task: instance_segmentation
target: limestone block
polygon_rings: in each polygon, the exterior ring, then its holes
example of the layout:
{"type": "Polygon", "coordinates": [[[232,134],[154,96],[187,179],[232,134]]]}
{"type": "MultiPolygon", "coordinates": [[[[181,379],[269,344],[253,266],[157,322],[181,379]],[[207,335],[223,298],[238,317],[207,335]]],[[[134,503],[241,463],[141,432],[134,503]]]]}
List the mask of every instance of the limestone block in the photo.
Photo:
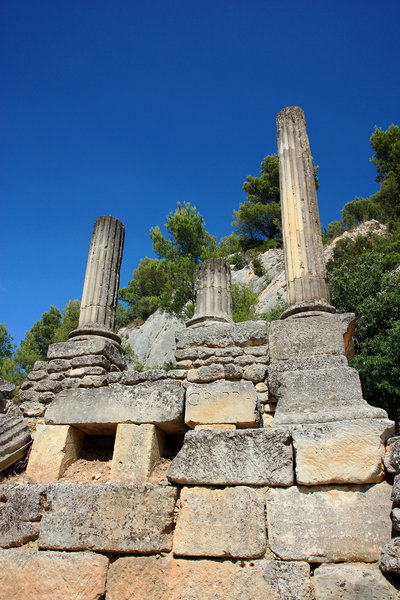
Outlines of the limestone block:
{"type": "Polygon", "coordinates": [[[27,390],[21,391],[19,394],[19,402],[22,403],[36,402],[38,400],[39,394],[38,392],[34,391],[34,389],[29,389],[27,390]]]}
{"type": "Polygon", "coordinates": [[[262,429],[246,429],[233,431],[189,431],[185,436],[184,445],[172,462],[168,474],[169,480],[182,484],[237,485],[249,485],[288,486],[293,484],[294,478],[291,438],[288,433],[269,431],[262,429]]]}
{"type": "Polygon", "coordinates": [[[122,373],[121,380],[123,384],[128,385],[135,385],[140,382],[139,381],[139,372],[135,370],[127,370],[122,373]]]}
{"type": "MultiPolygon", "coordinates": [[[[22,412],[25,417],[40,417],[44,416],[46,407],[42,404],[38,402],[32,401],[25,401],[20,404],[20,408],[22,412]]],[[[37,393],[37,400],[39,396],[37,393]]]]}
{"type": "Polygon", "coordinates": [[[149,424],[138,425],[130,424],[118,424],[117,429],[111,466],[110,481],[123,484],[134,483],[143,483],[147,481],[152,471],[160,458],[163,442],[163,433],[153,425],[149,424]]]}
{"type": "Polygon", "coordinates": [[[36,371],[31,371],[28,375],[28,379],[32,381],[39,381],[47,377],[47,371],[43,370],[38,370],[36,371]]]}
{"type": "Polygon", "coordinates": [[[262,419],[263,427],[268,429],[272,427],[274,423],[274,414],[265,413],[262,415],[262,419]]]}
{"type": "Polygon", "coordinates": [[[55,398],[55,394],[52,392],[42,392],[41,394],[40,392],[38,399],[40,403],[47,404],[51,403],[54,399],[55,398]]]}
{"type": "Polygon", "coordinates": [[[343,328],[340,316],[334,314],[313,316],[312,314],[306,317],[274,321],[270,324],[269,343],[269,350],[271,363],[303,356],[327,354],[340,355],[344,355],[345,351],[342,330],[343,328]]]}
{"type": "Polygon", "coordinates": [[[173,516],[178,490],[172,487],[155,485],[80,484],[57,483],[48,487],[47,507],[42,519],[39,541],[39,547],[46,549],[73,550],[89,549],[106,552],[121,552],[147,554],[171,550],[173,516]]]}
{"type": "Polygon", "coordinates": [[[77,356],[71,360],[71,366],[75,368],[81,367],[98,366],[103,368],[108,371],[111,365],[110,361],[104,356],[100,355],[87,355],[85,356],[77,356]]]}
{"type": "Polygon", "coordinates": [[[183,556],[203,556],[243,558],[261,557],[266,549],[266,532],[264,508],[264,489],[257,490],[246,487],[239,486],[223,489],[201,488],[197,487],[189,488],[183,488],[181,494],[181,508],[179,513],[174,536],[173,554],[183,556]]]}
{"type": "Polygon", "coordinates": [[[381,554],[379,560],[379,565],[380,569],[384,572],[400,574],[400,537],[398,537],[393,539],[385,545],[382,549],[381,554]]]}
{"type": "Polygon", "coordinates": [[[264,345],[260,345],[262,346],[253,346],[245,347],[244,350],[244,354],[250,355],[258,357],[264,357],[268,356],[268,346],[264,345]]]}
{"type": "Polygon", "coordinates": [[[289,371],[294,372],[306,370],[306,371],[330,368],[348,367],[346,358],[343,356],[330,355],[326,354],[324,355],[310,356],[302,356],[286,360],[271,364],[268,367],[268,386],[271,396],[275,397],[279,393],[279,389],[282,383],[282,379],[285,373],[289,371]]]}
{"type": "MultiPolygon", "coordinates": [[[[254,349],[261,348],[266,352],[269,350],[266,346],[262,346],[246,348],[239,348],[234,346],[232,347],[224,348],[220,348],[215,350],[215,357],[225,357],[234,358],[242,355],[246,350],[250,350],[250,351],[254,349]]],[[[204,351],[210,356],[211,349],[205,347],[204,351]]],[[[200,357],[200,351],[198,356],[200,357]]],[[[203,354],[202,350],[201,354],[203,354]]]]}
{"type": "Polygon", "coordinates": [[[224,378],[228,380],[237,380],[242,378],[243,374],[243,369],[232,363],[229,363],[224,365],[224,378]]]}
{"type": "Polygon", "coordinates": [[[395,588],[382,574],[377,566],[365,564],[330,564],[321,566],[314,571],[315,600],[399,600],[399,595],[395,588]]]}
{"type": "Polygon", "coordinates": [[[187,379],[190,382],[205,383],[215,381],[215,380],[224,378],[224,369],[223,365],[219,364],[215,364],[207,366],[202,366],[196,369],[192,369],[188,372],[187,379]]]}
{"type": "Polygon", "coordinates": [[[38,370],[47,369],[48,361],[35,361],[33,368],[34,371],[38,370]]]}
{"type": "Polygon", "coordinates": [[[400,475],[397,475],[394,479],[393,481],[392,498],[394,506],[400,506],[400,475]]]}
{"type": "Polygon", "coordinates": [[[21,485],[2,484],[0,487],[0,547],[7,548],[22,545],[37,538],[39,534],[40,520],[42,509],[42,501],[45,490],[45,486],[20,484],[21,485]]]}
{"type": "Polygon", "coordinates": [[[268,387],[265,382],[260,382],[255,385],[256,392],[263,393],[268,392],[268,387]]]}
{"type": "Polygon", "coordinates": [[[76,461],[80,454],[83,442],[83,433],[72,427],[65,425],[38,425],[35,436],[26,471],[26,474],[29,478],[38,483],[51,483],[56,481],[62,476],[69,465],[76,461]]]}
{"type": "Polygon", "coordinates": [[[45,378],[47,379],[43,379],[36,385],[35,390],[38,392],[45,392],[49,391],[54,393],[58,393],[62,389],[60,381],[49,379],[51,378],[45,378]]]}
{"type": "Polygon", "coordinates": [[[278,402],[275,418],[275,425],[294,423],[317,423],[365,418],[388,418],[385,410],[370,406],[363,398],[359,376],[357,370],[347,367],[311,370],[289,371],[282,374],[280,387],[276,395],[278,402]]]}
{"type": "Polygon", "coordinates": [[[261,364],[254,364],[247,367],[244,371],[244,379],[251,381],[254,383],[263,382],[266,377],[267,369],[265,365],[261,364]]]}
{"type": "Polygon", "coordinates": [[[228,423],[232,423],[240,427],[256,427],[259,420],[257,408],[257,397],[253,385],[249,382],[235,382],[217,382],[206,384],[193,384],[188,386],[186,393],[186,401],[185,420],[186,424],[193,428],[196,424],[228,423]]]}
{"type": "Polygon", "coordinates": [[[268,324],[264,321],[247,321],[239,323],[230,324],[220,323],[222,324],[213,323],[212,326],[202,326],[194,328],[189,328],[179,332],[176,337],[176,346],[177,350],[198,346],[215,348],[226,348],[230,346],[247,346],[268,345],[268,324]]]}
{"type": "Polygon", "coordinates": [[[194,429],[197,430],[236,430],[236,425],[232,424],[210,424],[208,425],[196,425],[194,429]]]}
{"type": "Polygon", "coordinates": [[[391,511],[391,516],[393,528],[395,531],[400,532],[400,508],[396,507],[391,511]]]}
{"type": "Polygon", "coordinates": [[[384,464],[388,472],[395,474],[400,473],[400,436],[396,436],[389,439],[386,449],[386,454],[384,460],[384,464]]]}
{"type": "Polygon", "coordinates": [[[226,561],[174,559],[167,557],[126,557],[118,559],[110,566],[107,582],[107,600],[202,600],[311,600],[309,565],[303,562],[286,562],[271,560],[257,560],[236,562],[226,561]]]}
{"type": "Polygon", "coordinates": [[[109,433],[115,431],[117,423],[132,423],[136,424],[151,423],[168,432],[178,432],[184,430],[183,420],[184,400],[184,389],[173,382],[161,381],[150,384],[144,382],[134,386],[126,386],[119,384],[115,384],[111,387],[105,387],[94,389],[72,389],[60,393],[46,412],[45,421],[49,424],[70,424],[88,433],[109,433]]]}
{"type": "Polygon", "coordinates": [[[151,369],[141,372],[139,372],[139,381],[146,381],[153,382],[158,380],[165,379],[167,378],[167,374],[165,370],[163,369],[151,369]]]}
{"type": "Polygon", "coordinates": [[[86,552],[72,553],[46,552],[35,552],[23,550],[1,550],[0,555],[0,600],[98,600],[104,597],[107,571],[109,562],[107,557],[86,552]]]}
{"type": "Polygon", "coordinates": [[[173,379],[185,379],[187,375],[187,371],[182,369],[183,370],[175,369],[170,369],[172,370],[168,371],[168,378],[173,379]]]}
{"type": "Polygon", "coordinates": [[[85,339],[72,339],[65,342],[58,342],[49,346],[47,355],[49,359],[70,359],[90,355],[103,355],[106,359],[115,364],[122,369],[126,369],[126,361],[122,354],[115,345],[109,339],[98,336],[89,336],[85,339]]]}
{"type": "Polygon", "coordinates": [[[306,425],[295,427],[292,433],[296,459],[296,480],[299,485],[317,485],[333,483],[349,483],[358,484],[380,482],[384,476],[383,459],[385,442],[394,432],[394,422],[384,419],[360,419],[352,421],[344,421],[326,424],[306,425]]]}
{"type": "Polygon", "coordinates": [[[47,369],[49,373],[53,373],[60,372],[68,370],[71,366],[75,366],[72,361],[65,359],[55,359],[50,361],[49,361],[47,369]]]}
{"type": "Polygon", "coordinates": [[[0,400],[0,473],[21,459],[27,452],[31,443],[31,437],[29,431],[28,426],[23,417],[20,409],[10,400],[0,400]]]}
{"type": "Polygon", "coordinates": [[[107,385],[108,379],[106,375],[86,375],[81,379],[79,381],[79,387],[86,388],[96,388],[101,387],[107,385]]]}
{"type": "Polygon", "coordinates": [[[332,486],[277,488],[271,488],[267,495],[268,534],[271,548],[280,558],[290,560],[305,560],[316,563],[346,561],[374,562],[378,560],[381,547],[391,539],[390,511],[391,507],[390,498],[391,486],[383,482],[369,486],[332,486]]]}

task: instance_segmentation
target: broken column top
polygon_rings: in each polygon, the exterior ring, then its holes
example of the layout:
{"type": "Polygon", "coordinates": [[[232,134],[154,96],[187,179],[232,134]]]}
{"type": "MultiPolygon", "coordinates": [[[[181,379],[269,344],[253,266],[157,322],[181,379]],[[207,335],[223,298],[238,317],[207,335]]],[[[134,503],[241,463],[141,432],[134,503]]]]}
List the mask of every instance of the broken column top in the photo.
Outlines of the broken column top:
{"type": "Polygon", "coordinates": [[[114,332],[116,308],[117,304],[120,272],[124,240],[124,225],[117,219],[111,216],[99,216],[94,225],[88,259],[83,290],[78,328],[70,333],[70,338],[85,335],[98,335],[106,337],[120,343],[120,339],[114,332]]]}
{"type": "Polygon", "coordinates": [[[186,323],[187,327],[199,324],[205,325],[208,322],[225,322],[232,323],[231,277],[231,273],[229,265],[222,258],[211,258],[204,261],[198,268],[196,272],[195,279],[196,306],[194,316],[186,323]]]}
{"type": "Polygon", "coordinates": [[[304,113],[301,108],[295,106],[284,109],[277,114],[277,130],[283,238],[284,242],[286,275],[288,296],[288,308],[281,318],[308,311],[336,312],[330,304],[322,242],[312,159],[307,133],[304,113]]]}

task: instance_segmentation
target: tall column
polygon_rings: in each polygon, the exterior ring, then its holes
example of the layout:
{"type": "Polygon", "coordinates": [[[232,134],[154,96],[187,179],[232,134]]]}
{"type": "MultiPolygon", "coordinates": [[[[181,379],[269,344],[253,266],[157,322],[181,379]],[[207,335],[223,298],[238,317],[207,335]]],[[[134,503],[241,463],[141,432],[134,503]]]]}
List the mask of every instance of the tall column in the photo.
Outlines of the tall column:
{"type": "Polygon", "coordinates": [[[192,318],[185,324],[189,326],[210,321],[215,321],[232,323],[231,274],[229,265],[220,258],[212,258],[206,260],[198,267],[195,277],[195,285],[196,303],[195,312],[192,318]]]}
{"type": "Polygon", "coordinates": [[[288,308],[282,316],[284,318],[296,313],[313,310],[335,312],[335,308],[330,305],[326,276],[326,272],[312,161],[304,113],[300,107],[286,107],[277,116],[277,130],[282,221],[288,300],[288,308]]]}
{"type": "Polygon", "coordinates": [[[119,338],[114,332],[116,308],[117,304],[120,272],[124,240],[124,225],[117,219],[111,216],[99,216],[94,225],[86,270],[81,305],[78,329],[72,331],[69,338],[84,335],[100,335],[120,342],[119,338]]]}

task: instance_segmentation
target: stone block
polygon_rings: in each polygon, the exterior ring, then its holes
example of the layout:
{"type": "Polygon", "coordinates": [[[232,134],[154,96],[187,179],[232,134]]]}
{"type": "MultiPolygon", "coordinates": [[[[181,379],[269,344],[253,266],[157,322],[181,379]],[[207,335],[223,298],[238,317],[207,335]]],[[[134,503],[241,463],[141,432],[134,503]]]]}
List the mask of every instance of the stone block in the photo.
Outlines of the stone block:
{"type": "MultiPolygon", "coordinates": [[[[46,409],[45,405],[38,402],[32,401],[25,401],[20,404],[20,408],[24,416],[32,418],[43,417],[46,409]]],[[[39,394],[36,395],[37,399],[39,398],[39,394]]]]}
{"type": "Polygon", "coordinates": [[[126,484],[133,483],[137,484],[146,482],[155,466],[160,458],[163,445],[163,433],[153,425],[149,424],[138,425],[130,424],[118,424],[117,429],[111,466],[110,481],[117,483],[126,484]]]}
{"type": "Polygon", "coordinates": [[[186,401],[185,420],[186,424],[193,428],[196,424],[232,423],[240,427],[256,427],[259,421],[259,416],[257,408],[257,397],[253,385],[249,382],[216,382],[207,384],[193,384],[188,386],[186,393],[186,401]]]}
{"type": "Polygon", "coordinates": [[[185,391],[180,385],[173,382],[161,381],[151,384],[143,383],[133,386],[127,386],[115,384],[111,387],[105,387],[94,389],[72,389],[60,393],[46,412],[45,421],[49,424],[70,424],[88,433],[111,433],[116,430],[116,425],[120,423],[131,423],[136,424],[151,423],[168,432],[177,432],[184,431],[183,416],[185,391]]]}
{"type": "Polygon", "coordinates": [[[39,540],[39,547],[43,549],[76,550],[89,549],[102,552],[120,552],[146,554],[157,553],[171,550],[173,517],[178,490],[169,486],[149,485],[89,484],[79,484],[57,483],[48,487],[46,510],[42,518],[39,540]]]}
{"type": "Polygon", "coordinates": [[[33,368],[34,371],[38,370],[47,369],[48,361],[35,361],[33,368]]]}
{"type": "Polygon", "coordinates": [[[170,480],[181,484],[238,485],[249,485],[288,486],[293,484],[294,476],[291,438],[288,433],[269,431],[262,429],[246,429],[233,431],[189,431],[185,436],[184,445],[172,462],[167,476],[170,480]]]}
{"type": "Polygon", "coordinates": [[[244,369],[244,379],[251,381],[255,383],[263,382],[266,378],[267,370],[266,366],[262,364],[253,364],[244,369]]]}
{"type": "Polygon", "coordinates": [[[242,378],[243,374],[243,369],[232,363],[229,363],[224,365],[224,378],[228,380],[238,380],[242,378]]]}
{"type": "Polygon", "coordinates": [[[386,452],[384,460],[384,464],[388,472],[394,474],[400,473],[400,436],[396,436],[389,439],[386,448],[386,452]]]}
{"type": "Polygon", "coordinates": [[[304,560],[317,563],[347,561],[373,562],[378,560],[381,547],[391,539],[390,511],[391,507],[390,498],[391,486],[383,482],[369,486],[332,486],[277,488],[271,488],[267,495],[268,534],[271,548],[280,558],[288,560],[304,560]]]}
{"type": "Polygon", "coordinates": [[[125,370],[121,375],[122,379],[121,380],[123,384],[128,385],[135,385],[140,382],[139,381],[139,372],[135,370],[125,370]]]}
{"type": "Polygon", "coordinates": [[[379,560],[379,565],[380,569],[384,572],[393,573],[400,575],[400,537],[398,537],[393,539],[385,545],[382,549],[381,554],[379,560]]]}
{"type": "Polygon", "coordinates": [[[31,381],[39,381],[47,377],[47,371],[43,370],[38,370],[36,371],[31,371],[28,375],[28,379],[31,381]]]}
{"type": "Polygon", "coordinates": [[[107,582],[107,600],[193,600],[312,600],[309,575],[310,571],[309,565],[303,562],[286,562],[271,560],[257,560],[234,562],[228,560],[218,561],[204,559],[200,561],[169,557],[126,557],[118,559],[110,566],[107,582]]]}
{"type": "Polygon", "coordinates": [[[236,425],[232,424],[210,424],[208,425],[196,425],[194,429],[197,430],[236,430],[236,425]]]}
{"type": "Polygon", "coordinates": [[[103,368],[108,371],[111,365],[110,361],[104,356],[100,355],[87,355],[83,356],[74,357],[71,361],[71,366],[75,368],[82,367],[98,366],[103,368]]]}
{"type": "Polygon", "coordinates": [[[139,381],[144,381],[153,382],[167,378],[167,372],[163,369],[151,369],[141,372],[139,372],[139,381]]]}
{"type": "Polygon", "coordinates": [[[20,410],[11,400],[0,400],[0,473],[21,459],[27,452],[31,443],[31,438],[27,424],[24,419],[20,410]]]}
{"type": "Polygon", "coordinates": [[[354,369],[346,367],[310,370],[288,371],[281,375],[281,384],[275,396],[278,401],[277,409],[275,415],[275,424],[318,423],[364,418],[388,418],[385,410],[370,406],[362,397],[362,391],[358,372],[354,369]]]}
{"type": "Polygon", "coordinates": [[[293,429],[292,433],[296,459],[296,480],[299,485],[317,485],[333,483],[348,483],[359,484],[379,482],[383,479],[384,475],[383,461],[385,442],[394,432],[394,422],[388,420],[374,419],[359,419],[352,421],[344,421],[326,424],[306,425],[298,426],[293,429]]]}
{"type": "Polygon", "coordinates": [[[188,382],[199,383],[205,383],[214,381],[220,379],[224,378],[224,369],[223,365],[219,364],[214,364],[207,366],[201,366],[195,369],[192,369],[188,372],[187,377],[188,382]]]}
{"type": "Polygon", "coordinates": [[[392,499],[395,506],[400,506],[400,475],[398,475],[393,479],[392,499]]]}
{"type": "Polygon", "coordinates": [[[47,368],[49,373],[53,373],[65,371],[69,369],[73,363],[72,361],[65,359],[55,359],[50,361],[49,360],[48,366],[47,368]]]}
{"type": "Polygon", "coordinates": [[[56,395],[52,392],[44,392],[40,393],[38,398],[39,402],[45,404],[49,404],[54,400],[55,396],[56,395]]]}
{"type": "MultiPolygon", "coordinates": [[[[215,357],[223,357],[234,358],[243,355],[246,350],[252,350],[252,347],[248,348],[239,348],[234,346],[232,347],[224,348],[220,348],[215,350],[215,357]]],[[[205,351],[209,356],[212,351],[210,349],[206,348],[205,351]]],[[[255,346],[254,348],[266,348],[264,347],[259,347],[255,346]]],[[[200,358],[200,351],[199,356],[200,358]]]]}
{"type": "Polygon", "coordinates": [[[268,346],[266,345],[263,345],[259,346],[253,346],[245,347],[244,350],[244,354],[251,355],[257,357],[268,357],[268,346]]]}
{"type": "Polygon", "coordinates": [[[314,571],[315,600],[398,600],[399,596],[395,588],[382,574],[376,565],[360,564],[330,564],[321,566],[314,571]]]}
{"type": "Polygon", "coordinates": [[[270,359],[271,363],[294,358],[300,356],[319,355],[323,354],[344,355],[345,351],[343,336],[343,326],[339,315],[319,315],[315,316],[311,315],[303,318],[297,318],[274,321],[270,324],[269,341],[269,345],[270,359]]]}
{"type": "Polygon", "coordinates": [[[394,507],[391,513],[392,524],[393,528],[396,532],[400,532],[400,508],[396,507],[394,507]]]}
{"type": "Polygon", "coordinates": [[[20,403],[31,402],[36,402],[38,399],[39,395],[38,391],[37,393],[34,389],[30,389],[22,391],[19,394],[19,401],[20,403]]]}
{"type": "Polygon", "coordinates": [[[86,375],[81,379],[79,381],[79,387],[84,388],[98,388],[107,385],[108,379],[107,375],[86,375]]]}
{"type": "Polygon", "coordinates": [[[67,425],[38,425],[35,436],[26,471],[26,475],[32,480],[38,483],[51,483],[57,481],[71,464],[76,461],[79,456],[83,442],[83,433],[67,425]]]}
{"type": "Polygon", "coordinates": [[[105,556],[97,555],[86,552],[73,553],[45,552],[35,552],[24,550],[1,550],[0,555],[0,600],[98,600],[104,596],[107,572],[109,561],[105,556]]]}
{"type": "Polygon", "coordinates": [[[20,484],[21,485],[2,484],[0,487],[0,547],[7,548],[22,545],[37,538],[39,534],[40,520],[42,509],[42,503],[45,490],[45,486],[20,484]]]}
{"type": "Polygon", "coordinates": [[[58,393],[62,388],[60,381],[53,380],[48,378],[44,379],[43,379],[36,385],[35,390],[38,392],[47,392],[49,391],[54,393],[58,393]]]}
{"type": "Polygon", "coordinates": [[[183,488],[181,494],[181,508],[179,513],[174,536],[173,554],[183,556],[202,556],[244,558],[261,557],[266,551],[266,533],[264,503],[264,489],[257,490],[247,487],[238,486],[224,489],[200,488],[183,488]]]}
{"type": "Polygon", "coordinates": [[[85,339],[74,339],[63,342],[54,343],[49,346],[47,355],[49,359],[70,359],[90,355],[103,355],[106,359],[115,364],[122,369],[126,369],[126,361],[119,349],[109,339],[98,336],[89,336],[85,339]]]}
{"type": "Polygon", "coordinates": [[[247,321],[239,323],[229,324],[218,324],[214,323],[210,326],[202,326],[194,328],[190,328],[179,332],[176,337],[176,346],[177,350],[199,346],[217,348],[226,348],[230,346],[247,346],[268,345],[268,324],[264,321],[259,321],[247,321]]]}

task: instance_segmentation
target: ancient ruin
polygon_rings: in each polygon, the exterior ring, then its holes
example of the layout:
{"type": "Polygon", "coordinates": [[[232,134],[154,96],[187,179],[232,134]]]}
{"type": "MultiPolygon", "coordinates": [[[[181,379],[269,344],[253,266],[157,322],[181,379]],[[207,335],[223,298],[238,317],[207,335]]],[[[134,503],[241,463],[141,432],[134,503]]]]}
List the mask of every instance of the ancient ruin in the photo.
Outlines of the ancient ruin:
{"type": "Polygon", "coordinates": [[[78,600],[327,600],[399,600],[400,545],[391,532],[400,530],[400,438],[394,437],[394,425],[383,410],[372,407],[363,400],[358,373],[347,364],[354,315],[340,315],[330,306],[321,254],[317,205],[310,152],[302,110],[293,106],[278,114],[278,135],[289,306],[283,320],[232,323],[229,267],[219,259],[204,262],[196,276],[197,307],[188,327],[177,334],[174,369],[129,370],[112,329],[124,227],[113,217],[100,217],[95,226],[86,277],[79,327],[69,341],[49,346],[48,360],[37,363],[21,390],[22,411],[29,420],[34,439],[25,476],[14,482],[0,484],[0,600],[78,600]],[[112,443],[106,479],[96,475],[83,483],[68,475],[88,447],[96,448],[112,443]]]}

